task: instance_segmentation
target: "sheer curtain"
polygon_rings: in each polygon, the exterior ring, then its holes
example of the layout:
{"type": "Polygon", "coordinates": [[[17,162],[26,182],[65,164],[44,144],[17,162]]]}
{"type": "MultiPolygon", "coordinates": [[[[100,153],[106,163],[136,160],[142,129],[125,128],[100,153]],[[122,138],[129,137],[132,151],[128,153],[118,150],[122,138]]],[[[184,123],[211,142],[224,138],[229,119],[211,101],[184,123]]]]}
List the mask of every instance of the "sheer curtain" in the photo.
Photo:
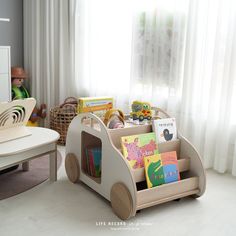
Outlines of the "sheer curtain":
{"type": "Polygon", "coordinates": [[[202,155],[206,168],[212,167],[221,173],[231,171],[233,175],[236,175],[236,158],[235,133],[236,115],[235,111],[236,93],[235,87],[236,79],[236,13],[236,6],[235,1],[228,0],[224,1],[220,0],[212,1],[195,0],[190,2],[186,43],[183,84],[182,95],[179,115],[180,127],[181,131],[194,143],[202,155]]]}
{"type": "Polygon", "coordinates": [[[129,108],[129,95],[131,86],[130,81],[131,46],[132,40],[132,14],[131,1],[119,0],[121,1],[99,0],[76,0],[75,17],[75,76],[77,79],[76,88],[80,96],[110,96],[114,97],[117,107],[121,107],[127,112],[129,108]]]}
{"type": "Polygon", "coordinates": [[[69,14],[69,10],[73,7],[74,2],[70,2],[69,0],[42,0],[38,1],[30,0],[24,0],[24,65],[25,69],[30,76],[29,81],[31,95],[36,98],[38,103],[46,103],[49,108],[59,104],[68,96],[76,95],[74,77],[72,77],[73,41],[73,31],[70,30],[73,29],[73,15],[69,14]]]}
{"type": "Polygon", "coordinates": [[[202,156],[206,168],[213,168],[222,173],[229,171],[236,176],[236,113],[234,106],[236,98],[236,5],[234,0],[165,0],[115,1],[103,0],[44,0],[38,1],[24,0],[24,47],[25,69],[30,74],[31,92],[37,99],[39,103],[46,102],[49,108],[61,102],[68,96],[113,96],[116,102],[116,106],[128,113],[132,99],[137,99],[149,101],[154,105],[164,109],[177,118],[179,128],[182,133],[193,142],[202,156]]]}
{"type": "Polygon", "coordinates": [[[139,99],[150,101],[154,105],[176,107],[173,105],[178,103],[181,89],[183,57],[186,28],[187,0],[181,0],[176,3],[172,0],[165,1],[161,0],[156,1],[150,0],[142,1],[123,0],[119,1],[99,0],[77,0],[75,11],[75,64],[80,66],[75,69],[75,76],[77,79],[76,88],[80,95],[91,96],[100,96],[109,95],[115,98],[116,106],[122,108],[125,112],[129,111],[132,100],[139,99]],[[156,100],[156,90],[158,90],[159,97],[156,100]],[[167,99],[171,95],[171,99],[167,99]]]}
{"type": "Polygon", "coordinates": [[[77,78],[76,87],[79,94],[91,96],[102,95],[110,95],[115,97],[117,106],[127,112],[131,101],[135,99],[150,101],[153,105],[161,107],[177,118],[180,131],[193,142],[202,156],[206,168],[213,168],[221,173],[229,171],[236,176],[236,156],[235,133],[236,113],[233,107],[236,100],[235,82],[236,78],[235,72],[236,42],[235,34],[236,26],[235,11],[236,7],[233,0],[198,0],[164,1],[160,0],[152,1],[108,1],[104,0],[96,1],[90,0],[86,1],[77,0],[75,10],[75,78],[77,78]]]}
{"type": "Polygon", "coordinates": [[[188,11],[188,0],[181,0],[177,1],[171,0],[158,0],[154,1],[143,1],[137,6],[133,12],[133,30],[131,75],[131,79],[133,87],[131,91],[131,100],[138,99],[149,101],[155,106],[159,106],[172,113],[178,111],[181,97],[183,76],[183,64],[185,45],[186,31],[188,11]]]}
{"type": "Polygon", "coordinates": [[[236,113],[234,107],[236,100],[235,82],[236,78],[235,70],[236,62],[236,53],[235,49],[236,39],[236,5],[234,1],[193,0],[181,5],[179,2],[168,1],[162,4],[162,1],[155,1],[155,7],[138,14],[139,22],[136,20],[133,49],[133,67],[132,80],[138,89],[130,92],[135,98],[146,99],[160,106],[178,118],[179,130],[194,143],[202,156],[206,168],[213,168],[221,173],[229,171],[236,176],[236,156],[235,135],[236,113]]]}

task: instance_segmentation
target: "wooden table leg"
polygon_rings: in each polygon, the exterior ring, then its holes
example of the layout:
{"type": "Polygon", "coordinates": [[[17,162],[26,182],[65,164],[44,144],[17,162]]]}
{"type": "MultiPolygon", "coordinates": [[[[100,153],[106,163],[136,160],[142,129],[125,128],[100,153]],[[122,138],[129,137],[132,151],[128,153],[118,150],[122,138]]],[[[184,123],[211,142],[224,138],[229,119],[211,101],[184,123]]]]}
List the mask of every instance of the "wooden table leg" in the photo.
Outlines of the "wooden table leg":
{"type": "Polygon", "coordinates": [[[23,171],[29,171],[29,162],[27,161],[28,162],[24,162],[23,161],[22,166],[23,171]]]}
{"type": "Polygon", "coordinates": [[[50,180],[53,181],[57,181],[57,150],[54,151],[56,152],[52,152],[49,156],[50,170],[50,180]]]}

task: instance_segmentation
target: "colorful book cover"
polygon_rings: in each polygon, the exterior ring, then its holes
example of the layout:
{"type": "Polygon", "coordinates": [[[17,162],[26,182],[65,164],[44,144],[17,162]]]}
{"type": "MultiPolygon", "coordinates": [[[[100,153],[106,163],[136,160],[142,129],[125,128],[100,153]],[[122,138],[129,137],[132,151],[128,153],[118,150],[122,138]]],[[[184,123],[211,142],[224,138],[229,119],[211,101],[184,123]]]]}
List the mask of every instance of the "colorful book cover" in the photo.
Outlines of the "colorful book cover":
{"type": "Polygon", "coordinates": [[[90,166],[89,159],[88,150],[89,149],[85,148],[86,160],[86,164],[87,174],[90,175],[91,175],[90,166]]]}
{"type": "Polygon", "coordinates": [[[94,148],[91,150],[93,157],[94,163],[95,177],[101,177],[101,148],[94,148]]]}
{"type": "Polygon", "coordinates": [[[151,156],[145,157],[144,160],[145,173],[147,185],[148,189],[162,184],[173,182],[180,180],[180,177],[178,168],[178,164],[177,155],[175,151],[171,151],[173,152],[167,152],[151,156]]]}
{"type": "Polygon", "coordinates": [[[151,188],[165,183],[163,167],[162,165],[160,153],[155,155],[149,156],[144,158],[144,163],[146,179],[147,184],[148,188],[151,188]]]}
{"type": "Polygon", "coordinates": [[[101,148],[99,147],[89,147],[85,149],[87,150],[86,151],[87,171],[88,174],[94,177],[101,177],[101,148]]]}
{"type": "Polygon", "coordinates": [[[113,107],[113,102],[114,104],[113,98],[109,97],[80,97],[78,103],[78,112],[81,113],[88,112],[92,112],[101,118],[103,118],[107,110],[112,109],[113,107]]]}
{"type": "Polygon", "coordinates": [[[152,123],[153,131],[155,132],[156,136],[157,143],[160,143],[168,141],[172,141],[177,139],[177,134],[176,123],[175,118],[167,118],[165,119],[161,119],[153,120],[152,123]]]}
{"type": "Polygon", "coordinates": [[[89,161],[90,169],[91,173],[90,173],[92,177],[93,175],[95,178],[95,169],[94,164],[93,155],[91,151],[91,149],[88,150],[89,161]]]}
{"type": "Polygon", "coordinates": [[[151,132],[153,133],[148,133],[136,135],[121,137],[121,144],[124,157],[129,161],[131,167],[135,169],[144,167],[144,162],[143,157],[154,155],[159,153],[158,151],[158,147],[156,143],[156,140],[155,133],[151,132]]]}
{"type": "Polygon", "coordinates": [[[173,152],[169,152],[161,153],[161,159],[163,167],[165,183],[175,182],[176,181],[180,180],[179,170],[178,168],[178,164],[177,155],[175,151],[171,151],[173,152]]]}

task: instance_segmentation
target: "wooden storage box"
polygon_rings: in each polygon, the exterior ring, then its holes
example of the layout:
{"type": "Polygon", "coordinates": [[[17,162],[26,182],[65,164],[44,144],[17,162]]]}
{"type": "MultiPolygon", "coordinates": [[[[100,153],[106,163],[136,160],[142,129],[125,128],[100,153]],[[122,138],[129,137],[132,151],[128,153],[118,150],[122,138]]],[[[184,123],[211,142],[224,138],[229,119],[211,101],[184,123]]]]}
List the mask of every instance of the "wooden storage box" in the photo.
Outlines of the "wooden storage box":
{"type": "Polygon", "coordinates": [[[178,133],[178,140],[162,143],[158,145],[160,152],[177,151],[179,170],[180,170],[181,180],[173,183],[166,184],[149,189],[146,188],[144,168],[134,170],[130,166],[128,162],[123,156],[121,152],[121,137],[131,135],[152,132],[152,125],[133,126],[119,129],[107,129],[103,122],[95,115],[89,113],[79,114],[74,118],[69,127],[66,148],[66,159],[65,164],[68,177],[74,183],[82,181],[101,195],[111,202],[112,207],[116,215],[125,220],[135,215],[138,210],[169,201],[188,196],[199,197],[204,193],[206,183],[205,172],[199,155],[195,148],[182,136],[178,133]],[[100,146],[102,151],[101,178],[96,178],[89,176],[86,167],[86,156],[84,148],[91,145],[100,146]]]}

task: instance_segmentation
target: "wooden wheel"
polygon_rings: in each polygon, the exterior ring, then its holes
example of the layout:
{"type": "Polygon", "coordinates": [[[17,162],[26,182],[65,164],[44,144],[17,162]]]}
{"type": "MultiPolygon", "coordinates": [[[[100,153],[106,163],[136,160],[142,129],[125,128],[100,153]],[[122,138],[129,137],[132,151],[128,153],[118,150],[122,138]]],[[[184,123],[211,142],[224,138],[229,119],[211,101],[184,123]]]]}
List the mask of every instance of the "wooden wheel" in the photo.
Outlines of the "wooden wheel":
{"type": "Polygon", "coordinates": [[[111,201],[112,208],[114,212],[117,216],[123,220],[129,219],[131,215],[133,210],[133,204],[132,197],[127,187],[122,183],[117,183],[112,186],[111,193],[110,197],[111,201]]]}
{"type": "Polygon", "coordinates": [[[70,153],[66,155],[65,163],[65,167],[67,175],[70,181],[74,183],[78,182],[80,175],[80,170],[78,161],[75,155],[71,153],[70,153]]]}

